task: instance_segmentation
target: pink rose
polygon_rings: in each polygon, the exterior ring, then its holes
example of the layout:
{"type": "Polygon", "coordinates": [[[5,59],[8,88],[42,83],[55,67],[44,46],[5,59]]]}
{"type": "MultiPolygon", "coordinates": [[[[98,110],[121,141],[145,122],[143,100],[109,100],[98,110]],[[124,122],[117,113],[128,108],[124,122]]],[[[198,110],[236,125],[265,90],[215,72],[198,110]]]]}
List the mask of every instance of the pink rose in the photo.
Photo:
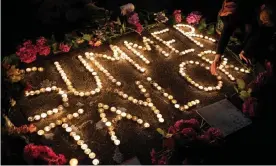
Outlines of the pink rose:
{"type": "Polygon", "coordinates": [[[195,12],[191,12],[187,17],[186,20],[188,24],[198,24],[200,22],[202,15],[200,15],[200,13],[196,11],[193,11],[195,12]]]}
{"type": "Polygon", "coordinates": [[[40,55],[44,55],[45,56],[49,55],[51,50],[49,46],[44,46],[40,45],[42,46],[38,46],[37,51],[38,49],[38,54],[40,55]]]}
{"type": "Polygon", "coordinates": [[[135,25],[139,24],[139,17],[137,13],[135,13],[131,14],[128,18],[128,20],[127,20],[129,24],[135,25]]]}
{"type": "Polygon", "coordinates": [[[30,40],[28,40],[24,42],[22,46],[19,46],[17,50],[16,55],[20,58],[21,62],[30,63],[36,60],[37,48],[36,50],[35,44],[34,46],[30,40]]]}
{"type": "Polygon", "coordinates": [[[71,46],[68,45],[63,43],[60,43],[59,48],[62,52],[69,52],[71,47],[71,46]]]}
{"type": "Polygon", "coordinates": [[[173,14],[175,18],[175,22],[177,23],[181,23],[182,19],[181,12],[181,10],[175,10],[173,14]]]}

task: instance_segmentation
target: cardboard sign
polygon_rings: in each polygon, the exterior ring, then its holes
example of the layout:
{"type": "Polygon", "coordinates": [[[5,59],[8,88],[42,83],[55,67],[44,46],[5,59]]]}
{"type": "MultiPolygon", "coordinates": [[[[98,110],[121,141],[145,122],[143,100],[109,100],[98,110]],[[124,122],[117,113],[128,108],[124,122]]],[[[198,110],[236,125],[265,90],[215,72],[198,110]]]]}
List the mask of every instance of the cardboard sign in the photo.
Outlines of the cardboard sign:
{"type": "Polygon", "coordinates": [[[204,107],[196,112],[209,124],[213,127],[219,128],[223,134],[225,136],[229,135],[251,124],[252,123],[250,119],[249,119],[229,101],[226,99],[220,101],[205,107],[204,107]]]}

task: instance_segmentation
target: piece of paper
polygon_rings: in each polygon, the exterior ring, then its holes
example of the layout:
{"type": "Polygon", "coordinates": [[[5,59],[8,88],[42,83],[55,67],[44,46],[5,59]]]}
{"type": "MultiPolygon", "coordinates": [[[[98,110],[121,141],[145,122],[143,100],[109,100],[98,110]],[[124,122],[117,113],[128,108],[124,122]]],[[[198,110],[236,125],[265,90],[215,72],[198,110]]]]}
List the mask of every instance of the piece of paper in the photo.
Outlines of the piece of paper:
{"type": "Polygon", "coordinates": [[[249,119],[229,101],[226,99],[220,101],[197,110],[197,112],[207,123],[213,127],[219,128],[223,134],[225,136],[229,135],[251,124],[252,123],[250,119],[249,119]]]}

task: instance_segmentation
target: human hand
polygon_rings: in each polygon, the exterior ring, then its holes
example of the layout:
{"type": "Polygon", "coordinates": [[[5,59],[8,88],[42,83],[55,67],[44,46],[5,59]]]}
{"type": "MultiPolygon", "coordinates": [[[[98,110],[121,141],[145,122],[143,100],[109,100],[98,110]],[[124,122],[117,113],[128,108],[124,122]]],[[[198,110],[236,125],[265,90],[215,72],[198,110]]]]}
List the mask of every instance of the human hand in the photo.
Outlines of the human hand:
{"type": "Polygon", "coordinates": [[[251,60],[244,55],[244,51],[242,51],[239,55],[239,57],[240,59],[245,61],[246,63],[247,64],[252,65],[251,60]]]}
{"type": "Polygon", "coordinates": [[[217,67],[220,65],[221,61],[221,55],[217,54],[215,57],[215,58],[212,64],[211,65],[210,71],[212,75],[217,75],[217,67]]]}

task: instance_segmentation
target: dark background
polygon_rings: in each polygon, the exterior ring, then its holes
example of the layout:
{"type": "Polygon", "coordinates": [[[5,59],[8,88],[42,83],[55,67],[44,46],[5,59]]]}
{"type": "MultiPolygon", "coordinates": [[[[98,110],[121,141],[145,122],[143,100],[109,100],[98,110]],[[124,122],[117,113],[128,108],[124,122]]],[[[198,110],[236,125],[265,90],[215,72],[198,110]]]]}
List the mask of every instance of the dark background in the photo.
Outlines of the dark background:
{"type": "Polygon", "coordinates": [[[168,13],[172,13],[176,9],[182,9],[183,13],[188,13],[196,10],[202,12],[209,22],[213,22],[216,21],[217,12],[221,6],[223,0],[99,0],[95,1],[89,0],[27,0],[23,1],[9,0],[3,0],[2,5],[2,57],[10,53],[14,53],[17,46],[21,43],[23,39],[30,39],[42,36],[50,37],[53,33],[57,36],[63,36],[64,33],[69,32],[82,26],[84,21],[81,16],[79,18],[73,19],[84,10],[84,6],[89,3],[94,2],[97,6],[106,8],[107,10],[119,13],[119,7],[127,3],[133,3],[136,7],[137,10],[144,10],[152,12],[157,12],[165,9],[168,13]]]}

